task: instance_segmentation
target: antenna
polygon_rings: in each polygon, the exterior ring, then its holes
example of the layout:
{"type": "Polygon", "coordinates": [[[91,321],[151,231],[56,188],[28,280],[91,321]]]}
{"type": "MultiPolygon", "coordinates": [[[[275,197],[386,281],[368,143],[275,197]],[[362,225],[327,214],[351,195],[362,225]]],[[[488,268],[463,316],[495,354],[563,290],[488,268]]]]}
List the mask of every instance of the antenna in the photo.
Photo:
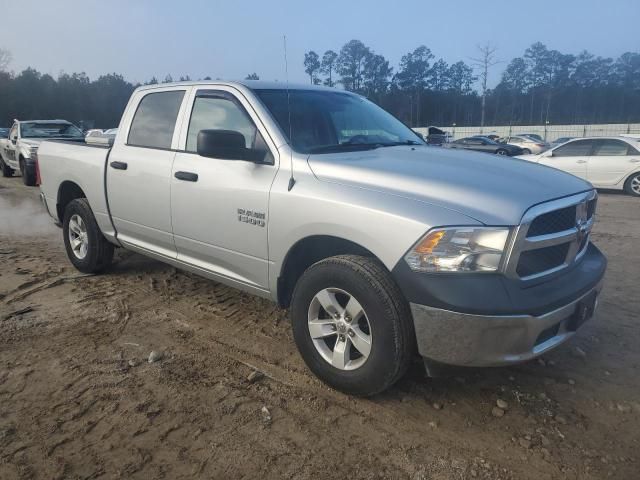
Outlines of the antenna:
{"type": "Polygon", "coordinates": [[[295,183],[294,173],[293,168],[293,128],[291,118],[291,112],[290,95],[288,73],[287,48],[286,35],[283,36],[284,48],[285,71],[286,83],[287,100],[288,114],[289,132],[290,150],[290,177],[288,185],[288,191],[291,191],[295,183]]]}

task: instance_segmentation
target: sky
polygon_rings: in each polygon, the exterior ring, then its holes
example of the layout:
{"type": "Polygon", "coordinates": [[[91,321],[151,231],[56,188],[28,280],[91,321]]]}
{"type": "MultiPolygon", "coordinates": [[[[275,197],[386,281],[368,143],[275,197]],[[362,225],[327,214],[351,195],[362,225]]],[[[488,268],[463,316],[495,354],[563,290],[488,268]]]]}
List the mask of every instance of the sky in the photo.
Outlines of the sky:
{"type": "Polygon", "coordinates": [[[534,2],[511,2],[506,0],[404,1],[264,0],[209,1],[199,0],[83,0],[0,0],[0,48],[8,49],[14,57],[9,69],[17,72],[29,66],[55,77],[60,73],[84,72],[92,79],[102,74],[116,72],[133,82],[144,82],[154,76],[162,80],[168,73],[175,79],[184,74],[194,79],[205,77],[239,79],[254,71],[264,80],[285,81],[283,35],[287,36],[287,51],[290,82],[308,82],[303,65],[304,52],[314,49],[320,56],[327,49],[337,50],[350,39],[358,39],[389,60],[396,70],[401,56],[423,44],[450,63],[477,57],[477,45],[489,42],[497,47],[497,57],[504,62],[492,68],[490,84],[497,83],[501,71],[513,57],[522,55],[527,47],[538,40],[564,53],[578,53],[585,48],[596,55],[616,57],[627,51],[639,51],[640,0],[538,0],[534,2]]]}

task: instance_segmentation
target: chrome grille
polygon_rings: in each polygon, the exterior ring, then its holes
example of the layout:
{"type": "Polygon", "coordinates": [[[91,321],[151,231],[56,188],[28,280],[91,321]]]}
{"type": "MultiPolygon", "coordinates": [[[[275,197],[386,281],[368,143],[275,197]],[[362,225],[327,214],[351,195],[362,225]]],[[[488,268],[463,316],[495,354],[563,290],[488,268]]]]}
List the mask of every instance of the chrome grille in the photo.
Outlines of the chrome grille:
{"type": "Polygon", "coordinates": [[[536,279],[559,271],[578,261],[587,249],[595,215],[597,196],[596,190],[535,206],[526,212],[516,232],[506,267],[507,275],[524,280],[536,279]]]}

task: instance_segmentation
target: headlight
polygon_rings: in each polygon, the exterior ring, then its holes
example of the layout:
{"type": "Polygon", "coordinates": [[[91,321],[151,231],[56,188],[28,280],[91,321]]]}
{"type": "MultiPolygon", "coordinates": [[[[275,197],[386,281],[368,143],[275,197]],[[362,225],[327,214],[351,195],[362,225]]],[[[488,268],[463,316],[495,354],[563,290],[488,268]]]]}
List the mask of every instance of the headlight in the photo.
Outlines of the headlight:
{"type": "Polygon", "coordinates": [[[509,228],[491,227],[448,227],[446,228],[437,228],[430,231],[413,247],[405,257],[405,261],[413,271],[420,272],[493,272],[499,269],[509,233],[509,228]]]}

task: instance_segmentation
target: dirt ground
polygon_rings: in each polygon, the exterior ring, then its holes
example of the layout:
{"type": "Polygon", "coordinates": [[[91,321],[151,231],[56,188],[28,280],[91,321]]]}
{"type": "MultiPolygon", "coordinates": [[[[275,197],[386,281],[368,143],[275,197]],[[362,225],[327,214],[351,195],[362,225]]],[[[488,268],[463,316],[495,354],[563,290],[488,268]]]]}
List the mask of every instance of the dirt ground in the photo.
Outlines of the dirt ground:
{"type": "Polygon", "coordinates": [[[286,312],[268,302],[119,249],[114,267],[102,276],[83,276],[73,269],[65,256],[60,229],[52,225],[37,201],[37,188],[27,188],[18,177],[0,180],[0,479],[55,478],[150,478],[437,479],[556,479],[640,478],[640,336],[639,331],[640,201],[617,193],[601,193],[594,241],[606,252],[610,263],[599,313],[571,341],[538,361],[511,368],[466,370],[449,379],[427,379],[419,361],[393,389],[373,399],[349,398],[322,385],[305,367],[294,346],[286,312]],[[491,415],[498,398],[509,404],[503,417],[491,415]],[[152,363],[147,362],[152,350],[163,357],[152,363]],[[263,373],[263,378],[248,378],[254,369],[263,373]]]}

